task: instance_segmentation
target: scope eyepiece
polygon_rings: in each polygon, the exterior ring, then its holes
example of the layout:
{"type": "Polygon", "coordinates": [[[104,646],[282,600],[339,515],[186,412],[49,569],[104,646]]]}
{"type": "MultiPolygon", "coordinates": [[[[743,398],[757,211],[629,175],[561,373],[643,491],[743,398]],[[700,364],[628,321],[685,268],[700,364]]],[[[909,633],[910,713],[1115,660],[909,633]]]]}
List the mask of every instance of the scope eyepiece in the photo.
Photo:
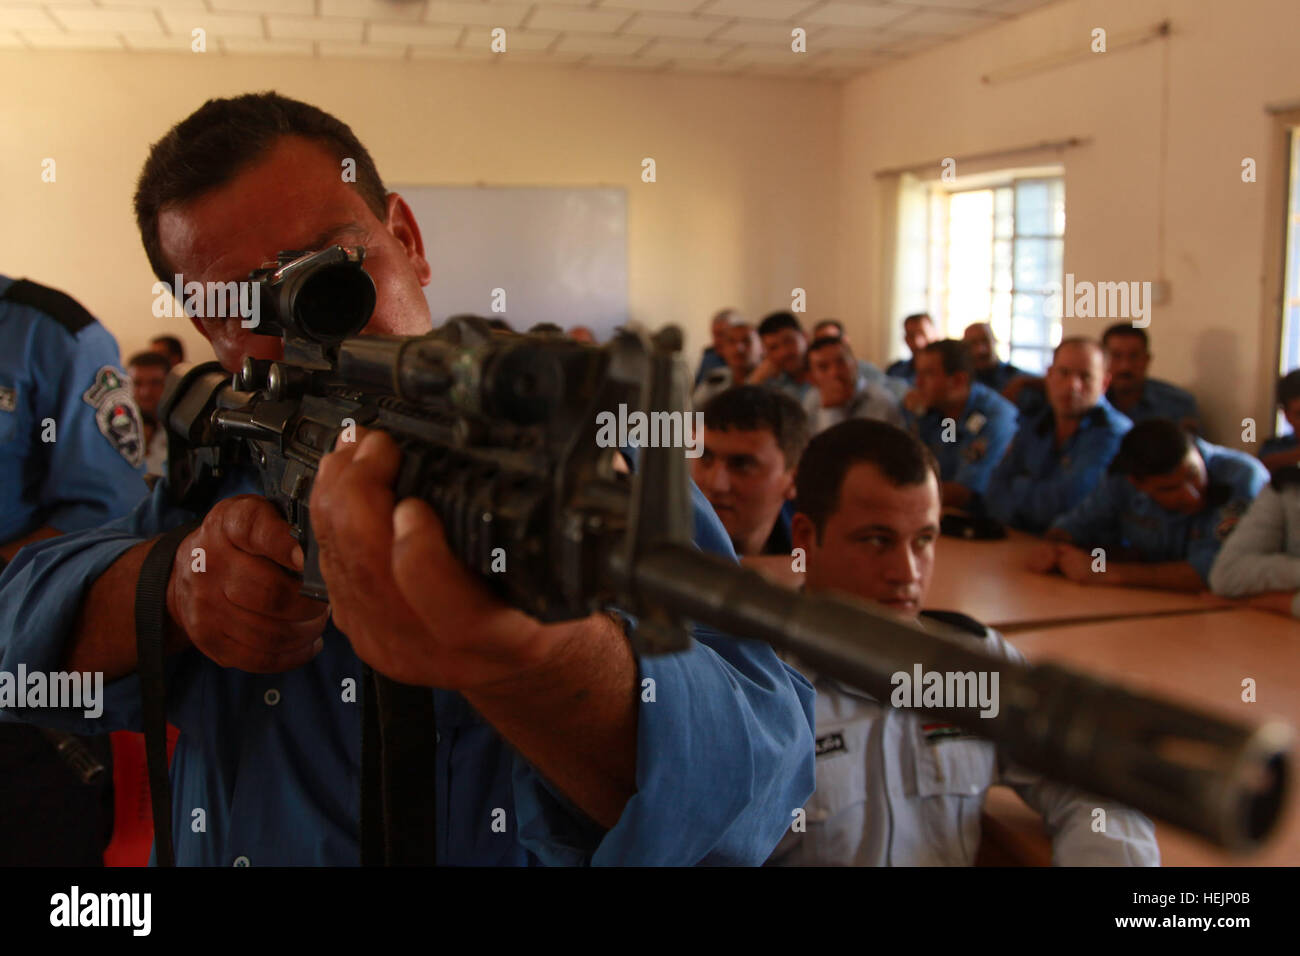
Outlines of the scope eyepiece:
{"type": "Polygon", "coordinates": [[[264,320],[256,330],[264,334],[301,338],[325,345],[334,345],[346,338],[359,334],[368,323],[376,303],[376,290],[373,282],[362,267],[365,255],[364,246],[345,247],[336,245],[317,251],[280,251],[274,263],[267,263],[250,274],[250,280],[258,283],[264,320]]]}

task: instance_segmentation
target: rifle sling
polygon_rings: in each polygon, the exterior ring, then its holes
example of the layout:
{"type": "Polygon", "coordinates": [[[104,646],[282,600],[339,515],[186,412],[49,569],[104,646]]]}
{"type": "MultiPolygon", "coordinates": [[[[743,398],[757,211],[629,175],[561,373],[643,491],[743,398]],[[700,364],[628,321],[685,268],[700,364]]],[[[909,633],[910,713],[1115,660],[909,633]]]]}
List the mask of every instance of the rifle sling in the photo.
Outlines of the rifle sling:
{"type": "Polygon", "coordinates": [[[436,865],[436,752],[437,737],[433,691],[426,687],[416,687],[395,682],[363,665],[361,783],[360,805],[362,866],[436,865]]]}
{"type": "Polygon", "coordinates": [[[155,838],[156,866],[175,866],[174,848],[171,827],[171,799],[167,758],[164,641],[166,622],[166,592],[175,554],[184,538],[200,525],[197,521],[173,529],[162,536],[150,549],[141,568],[135,594],[134,613],[146,758],[155,838]]]}

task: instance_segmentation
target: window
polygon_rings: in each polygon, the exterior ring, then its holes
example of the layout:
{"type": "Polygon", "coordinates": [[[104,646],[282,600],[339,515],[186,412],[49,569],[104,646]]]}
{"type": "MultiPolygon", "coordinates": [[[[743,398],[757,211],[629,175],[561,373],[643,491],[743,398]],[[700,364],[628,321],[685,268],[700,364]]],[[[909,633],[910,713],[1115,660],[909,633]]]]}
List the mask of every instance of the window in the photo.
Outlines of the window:
{"type": "Polygon", "coordinates": [[[1061,340],[1059,298],[1063,275],[1063,252],[1065,223],[1064,184],[1059,168],[1046,172],[1038,170],[973,177],[962,183],[933,182],[919,186],[927,191],[923,215],[915,203],[904,206],[899,268],[907,297],[916,307],[907,311],[929,311],[944,336],[960,338],[965,327],[974,322],[990,322],[998,340],[1001,357],[1026,370],[1042,373],[1050,362],[1051,351],[1061,340]]]}
{"type": "MultiPolygon", "coordinates": [[[[1289,147],[1288,204],[1286,224],[1286,249],[1283,282],[1281,331],[1278,373],[1283,374],[1300,367],[1300,236],[1297,228],[1300,224],[1300,128],[1292,128],[1289,133],[1289,147]]],[[[1276,416],[1275,426],[1279,435],[1290,430],[1279,410],[1276,416]]]]}

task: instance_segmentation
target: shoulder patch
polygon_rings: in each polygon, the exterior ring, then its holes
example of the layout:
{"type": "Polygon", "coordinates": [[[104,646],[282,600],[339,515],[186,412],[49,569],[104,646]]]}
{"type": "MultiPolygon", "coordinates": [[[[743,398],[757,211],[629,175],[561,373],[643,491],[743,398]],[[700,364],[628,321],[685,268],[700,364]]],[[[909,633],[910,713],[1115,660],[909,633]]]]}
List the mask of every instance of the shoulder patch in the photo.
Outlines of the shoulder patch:
{"type": "Polygon", "coordinates": [[[24,279],[20,279],[12,283],[2,296],[2,300],[33,307],[48,315],[75,335],[87,326],[97,321],[93,315],[73,297],[61,291],[24,279]]]}
{"type": "Polygon", "coordinates": [[[14,412],[17,407],[17,391],[16,387],[0,387],[0,412],[14,412]]]}
{"type": "Polygon", "coordinates": [[[950,626],[969,634],[983,638],[987,636],[988,632],[984,625],[973,618],[959,612],[938,610],[922,610],[920,615],[950,626]]]}
{"type": "Polygon", "coordinates": [[[138,468],[144,463],[145,455],[142,420],[123,374],[111,366],[103,366],[98,371],[90,388],[83,394],[83,398],[95,411],[96,424],[103,435],[132,467],[138,468]]]}

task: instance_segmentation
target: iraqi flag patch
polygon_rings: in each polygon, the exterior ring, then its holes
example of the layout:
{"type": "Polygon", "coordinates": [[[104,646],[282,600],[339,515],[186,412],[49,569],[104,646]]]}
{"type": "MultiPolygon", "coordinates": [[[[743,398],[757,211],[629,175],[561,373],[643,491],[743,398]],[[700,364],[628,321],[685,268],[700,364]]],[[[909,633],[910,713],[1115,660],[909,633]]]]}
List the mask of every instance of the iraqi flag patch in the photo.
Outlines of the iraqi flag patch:
{"type": "Polygon", "coordinates": [[[142,420],[123,373],[111,366],[103,366],[98,371],[91,386],[83,395],[83,399],[94,409],[97,428],[130,465],[137,468],[143,465],[145,456],[142,420]]]}

